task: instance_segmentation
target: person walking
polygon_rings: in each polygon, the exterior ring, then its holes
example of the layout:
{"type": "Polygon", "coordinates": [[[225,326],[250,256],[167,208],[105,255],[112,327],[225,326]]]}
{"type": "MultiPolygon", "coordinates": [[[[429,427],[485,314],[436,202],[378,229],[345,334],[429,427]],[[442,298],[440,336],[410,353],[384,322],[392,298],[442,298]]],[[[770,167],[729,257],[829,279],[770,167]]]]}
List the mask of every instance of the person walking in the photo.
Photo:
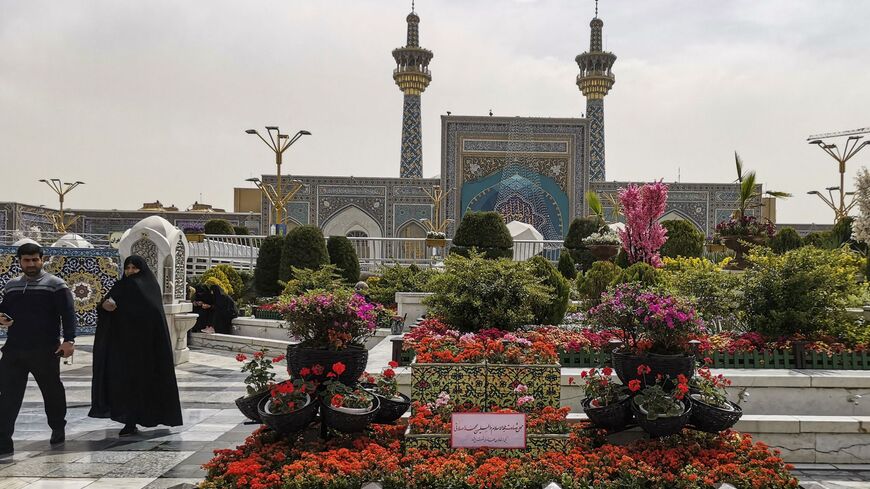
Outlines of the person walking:
{"type": "Polygon", "coordinates": [[[92,403],[88,416],[96,418],[110,418],[125,425],[118,436],[128,436],[138,433],[137,425],[152,427],[159,425],[177,426],[183,423],[171,344],[163,307],[162,296],[158,281],[142,257],[134,255],[124,260],[124,275],[113,287],[101,303],[93,351],[92,403]]]}
{"type": "Polygon", "coordinates": [[[6,283],[2,302],[0,306],[0,326],[9,329],[0,360],[0,456],[12,454],[14,450],[12,437],[25,392],[29,374],[33,375],[43,395],[44,407],[52,433],[49,442],[54,445],[65,442],[66,408],[65,390],[60,378],[60,358],[73,355],[77,322],[72,294],[63,280],[43,270],[43,250],[38,244],[28,243],[18,247],[16,255],[24,274],[6,283]]]}

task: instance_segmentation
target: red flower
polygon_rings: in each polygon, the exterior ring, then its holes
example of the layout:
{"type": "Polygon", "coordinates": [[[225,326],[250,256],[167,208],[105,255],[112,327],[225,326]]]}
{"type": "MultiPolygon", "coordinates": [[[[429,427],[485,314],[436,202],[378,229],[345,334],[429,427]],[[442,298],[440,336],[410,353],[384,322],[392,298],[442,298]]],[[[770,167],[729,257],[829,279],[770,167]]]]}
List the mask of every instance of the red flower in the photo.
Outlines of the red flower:
{"type": "Polygon", "coordinates": [[[337,362],[332,366],[332,370],[336,375],[340,375],[344,373],[346,369],[346,365],[341,362],[337,362]]]}
{"type": "Polygon", "coordinates": [[[395,377],[395,373],[394,370],[390,369],[385,369],[383,373],[383,377],[386,379],[391,379],[395,377]]]}
{"type": "Polygon", "coordinates": [[[246,359],[247,361],[247,356],[241,353],[240,353],[235,357],[237,361],[242,362],[244,362],[246,359]]]}
{"type": "Polygon", "coordinates": [[[705,364],[709,365],[713,364],[713,360],[709,357],[705,357],[703,360],[705,364]]]}
{"type": "Polygon", "coordinates": [[[392,368],[396,368],[399,366],[398,362],[394,361],[390,361],[389,363],[388,361],[388,366],[392,368]]]}
{"type": "Polygon", "coordinates": [[[257,359],[261,359],[264,357],[264,353],[263,351],[259,351],[254,353],[254,358],[257,359]]]}
{"type": "Polygon", "coordinates": [[[581,378],[586,378],[588,376],[588,372],[586,371],[582,371],[580,375],[581,375],[581,378]]]}
{"type": "Polygon", "coordinates": [[[306,377],[311,374],[311,369],[310,369],[307,367],[303,367],[300,371],[299,373],[302,378],[306,377]]]}
{"type": "Polygon", "coordinates": [[[334,372],[330,372],[325,376],[328,378],[334,378],[338,376],[334,373],[334,372]]]}
{"type": "Polygon", "coordinates": [[[638,366],[637,370],[637,374],[639,375],[643,375],[651,373],[651,368],[643,364],[642,364],[638,366]]]}
{"type": "Polygon", "coordinates": [[[322,365],[316,364],[311,367],[311,372],[313,372],[313,374],[318,376],[323,374],[324,368],[322,365]]]}
{"type": "Polygon", "coordinates": [[[274,363],[278,363],[284,360],[286,355],[282,354],[272,359],[273,364],[274,363]]]}
{"type": "Polygon", "coordinates": [[[613,373],[613,369],[609,367],[605,367],[602,371],[603,375],[608,376],[609,376],[613,373]]]}
{"type": "Polygon", "coordinates": [[[332,397],[331,401],[331,405],[334,407],[341,407],[343,402],[344,396],[340,394],[336,394],[332,397]]]}
{"type": "Polygon", "coordinates": [[[574,385],[575,383],[575,378],[572,376],[571,375],[568,379],[568,385],[574,385]]]}
{"type": "Polygon", "coordinates": [[[376,381],[376,380],[373,376],[369,375],[366,378],[366,382],[370,384],[374,384],[376,381]]]}
{"type": "Polygon", "coordinates": [[[629,382],[629,387],[630,391],[635,392],[639,391],[641,388],[641,383],[639,380],[635,379],[630,381],[629,382]]]}
{"type": "Polygon", "coordinates": [[[687,384],[688,380],[686,376],[683,374],[678,374],[677,378],[679,384],[687,384]]]}

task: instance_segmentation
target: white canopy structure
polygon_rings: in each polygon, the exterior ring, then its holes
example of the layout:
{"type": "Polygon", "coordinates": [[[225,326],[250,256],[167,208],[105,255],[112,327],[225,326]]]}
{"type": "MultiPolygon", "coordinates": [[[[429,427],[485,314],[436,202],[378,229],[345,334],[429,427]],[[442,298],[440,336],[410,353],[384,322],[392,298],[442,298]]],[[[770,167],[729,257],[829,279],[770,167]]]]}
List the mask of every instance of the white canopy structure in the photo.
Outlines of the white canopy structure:
{"type": "Polygon", "coordinates": [[[514,254],[513,259],[516,261],[524,261],[542,252],[544,247],[543,241],[544,241],[543,235],[533,225],[518,221],[511,221],[506,225],[514,242],[514,254]]]}

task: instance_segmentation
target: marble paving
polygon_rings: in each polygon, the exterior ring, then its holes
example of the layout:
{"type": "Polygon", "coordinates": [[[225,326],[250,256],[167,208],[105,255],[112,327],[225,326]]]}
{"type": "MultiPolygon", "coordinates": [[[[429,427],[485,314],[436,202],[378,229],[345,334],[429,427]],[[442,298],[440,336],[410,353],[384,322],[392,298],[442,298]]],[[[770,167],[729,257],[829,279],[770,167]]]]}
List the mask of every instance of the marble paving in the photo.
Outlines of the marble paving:
{"type": "MultiPolygon", "coordinates": [[[[211,458],[215,449],[235,447],[253,431],[254,426],[245,424],[233,401],[244,393],[241,374],[232,352],[193,347],[189,362],[176,368],[183,409],[184,426],[170,428],[160,427],[143,429],[137,436],[118,438],[120,425],[109,420],[90,419],[86,415],[90,405],[91,353],[92,337],[82,337],[79,342],[73,365],[62,365],[62,377],[67,393],[68,410],[67,442],[54,448],[49,446],[50,433],[43,410],[41,395],[33,379],[29,382],[23,406],[16,425],[14,457],[0,458],[0,489],[143,489],[192,488],[206,475],[200,466],[211,458]]],[[[812,464],[798,465],[795,472],[805,489],[870,489],[870,460],[867,465],[844,465],[812,464]]],[[[379,347],[373,353],[383,353],[379,347]]]]}

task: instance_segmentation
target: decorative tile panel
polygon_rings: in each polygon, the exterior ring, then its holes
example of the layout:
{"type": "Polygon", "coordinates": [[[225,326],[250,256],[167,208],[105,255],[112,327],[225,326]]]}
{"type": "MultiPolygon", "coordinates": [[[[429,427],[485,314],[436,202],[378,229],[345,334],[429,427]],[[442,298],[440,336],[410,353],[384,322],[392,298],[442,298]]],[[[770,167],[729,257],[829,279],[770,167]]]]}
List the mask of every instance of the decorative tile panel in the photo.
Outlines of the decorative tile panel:
{"type": "Polygon", "coordinates": [[[604,124],[604,103],[603,99],[587,99],[587,108],[586,116],[590,123],[589,140],[589,181],[605,181],[605,147],[604,124]]]}
{"type": "Polygon", "coordinates": [[[545,153],[568,153],[568,145],[566,141],[523,141],[495,140],[463,139],[463,151],[468,152],[522,152],[545,153]]]}

